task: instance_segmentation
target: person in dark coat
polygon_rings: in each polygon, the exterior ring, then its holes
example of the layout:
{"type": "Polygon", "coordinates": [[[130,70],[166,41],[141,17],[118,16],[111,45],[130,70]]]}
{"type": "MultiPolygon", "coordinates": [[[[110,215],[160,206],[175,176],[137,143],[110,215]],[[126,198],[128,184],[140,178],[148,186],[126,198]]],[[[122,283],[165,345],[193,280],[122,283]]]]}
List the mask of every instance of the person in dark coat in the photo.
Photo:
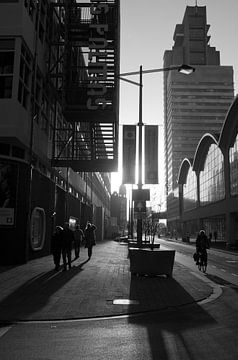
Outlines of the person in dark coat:
{"type": "Polygon", "coordinates": [[[60,262],[62,250],[62,236],[63,228],[60,226],[56,226],[55,231],[52,237],[51,242],[51,252],[53,256],[53,260],[55,265],[55,270],[58,271],[59,271],[60,267],[60,262]]]}
{"type": "Polygon", "coordinates": [[[79,225],[77,223],[74,233],[74,245],[75,255],[75,259],[79,258],[80,250],[80,248],[83,238],[84,235],[82,230],[81,230],[79,225]]]}
{"type": "Polygon", "coordinates": [[[201,254],[201,255],[204,259],[206,266],[207,264],[207,249],[211,248],[210,247],[210,243],[208,238],[204,230],[200,230],[200,231],[197,237],[196,242],[196,250],[197,254],[201,254]]]}
{"type": "Polygon", "coordinates": [[[73,232],[69,227],[69,225],[70,224],[66,223],[64,224],[64,228],[62,232],[62,255],[63,259],[64,271],[68,270],[67,269],[67,263],[70,270],[71,266],[71,255],[72,245],[74,241],[74,237],[73,232]]]}
{"type": "Polygon", "coordinates": [[[94,245],[96,245],[95,233],[96,227],[95,225],[88,222],[85,229],[84,233],[85,243],[85,248],[89,249],[88,250],[88,258],[90,259],[92,255],[92,249],[94,245]]]}

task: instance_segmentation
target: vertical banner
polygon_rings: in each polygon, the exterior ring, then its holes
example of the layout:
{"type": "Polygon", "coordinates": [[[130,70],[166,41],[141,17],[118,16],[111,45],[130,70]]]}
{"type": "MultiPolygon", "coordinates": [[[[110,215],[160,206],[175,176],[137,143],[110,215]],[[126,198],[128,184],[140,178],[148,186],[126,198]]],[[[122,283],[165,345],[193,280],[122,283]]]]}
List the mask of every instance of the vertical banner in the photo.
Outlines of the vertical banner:
{"type": "Polygon", "coordinates": [[[136,152],[136,125],[124,125],[123,128],[123,170],[122,183],[125,184],[134,184],[135,182],[135,174],[136,152]]]}
{"type": "Polygon", "coordinates": [[[145,145],[144,149],[145,157],[145,184],[158,184],[158,126],[156,125],[146,125],[145,128],[145,145]]]}

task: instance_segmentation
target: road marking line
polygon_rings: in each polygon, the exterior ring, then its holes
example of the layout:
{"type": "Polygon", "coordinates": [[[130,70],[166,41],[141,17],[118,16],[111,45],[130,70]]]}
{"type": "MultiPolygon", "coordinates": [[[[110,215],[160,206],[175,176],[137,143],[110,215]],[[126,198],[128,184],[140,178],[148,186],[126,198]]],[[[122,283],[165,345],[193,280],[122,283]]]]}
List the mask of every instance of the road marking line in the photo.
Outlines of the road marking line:
{"type": "Polygon", "coordinates": [[[226,272],[226,270],[224,269],[220,269],[221,271],[226,272]]]}
{"type": "Polygon", "coordinates": [[[233,276],[238,276],[238,274],[236,274],[232,273],[233,276]]]}
{"type": "Polygon", "coordinates": [[[0,328],[0,337],[1,337],[13,327],[11,326],[5,326],[7,327],[0,328]]]}

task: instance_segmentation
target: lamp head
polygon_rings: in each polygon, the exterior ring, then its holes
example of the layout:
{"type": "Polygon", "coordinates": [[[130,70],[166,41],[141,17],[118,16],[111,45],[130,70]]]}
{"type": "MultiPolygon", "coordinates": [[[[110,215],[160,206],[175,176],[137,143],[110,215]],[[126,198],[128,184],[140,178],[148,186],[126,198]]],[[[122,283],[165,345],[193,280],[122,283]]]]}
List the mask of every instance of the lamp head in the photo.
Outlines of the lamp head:
{"type": "Polygon", "coordinates": [[[178,68],[178,70],[179,72],[185,74],[185,75],[189,75],[195,71],[195,68],[192,67],[188,65],[184,64],[182,65],[178,68]]]}

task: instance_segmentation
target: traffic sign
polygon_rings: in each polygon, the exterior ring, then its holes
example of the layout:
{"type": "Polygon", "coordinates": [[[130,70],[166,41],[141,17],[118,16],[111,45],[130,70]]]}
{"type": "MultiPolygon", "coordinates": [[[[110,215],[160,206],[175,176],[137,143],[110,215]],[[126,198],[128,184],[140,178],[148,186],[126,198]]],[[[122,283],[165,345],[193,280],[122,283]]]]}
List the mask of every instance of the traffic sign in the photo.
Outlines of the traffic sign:
{"type": "Polygon", "coordinates": [[[137,213],[146,213],[146,201],[134,201],[134,212],[137,213]]]}
{"type": "Polygon", "coordinates": [[[132,200],[135,201],[139,202],[143,201],[141,202],[148,200],[149,202],[150,198],[150,189],[133,189],[132,192],[132,200]]]}

